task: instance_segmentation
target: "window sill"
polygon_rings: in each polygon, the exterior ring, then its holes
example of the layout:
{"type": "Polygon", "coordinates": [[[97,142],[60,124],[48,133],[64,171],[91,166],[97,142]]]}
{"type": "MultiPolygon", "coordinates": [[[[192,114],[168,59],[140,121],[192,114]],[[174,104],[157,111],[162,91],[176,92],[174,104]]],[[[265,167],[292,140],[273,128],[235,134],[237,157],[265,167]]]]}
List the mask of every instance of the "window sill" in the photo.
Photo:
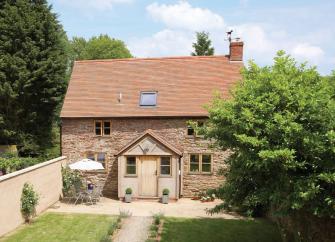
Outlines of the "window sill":
{"type": "Polygon", "coordinates": [[[213,172],[188,172],[189,175],[213,175],[213,172]]]}
{"type": "Polygon", "coordinates": [[[104,174],[108,173],[106,168],[103,170],[98,170],[84,171],[84,173],[88,173],[99,174],[104,174]]]}
{"type": "Polygon", "coordinates": [[[198,139],[196,138],[200,139],[203,139],[204,137],[204,135],[186,135],[186,138],[189,139],[198,139]]]}

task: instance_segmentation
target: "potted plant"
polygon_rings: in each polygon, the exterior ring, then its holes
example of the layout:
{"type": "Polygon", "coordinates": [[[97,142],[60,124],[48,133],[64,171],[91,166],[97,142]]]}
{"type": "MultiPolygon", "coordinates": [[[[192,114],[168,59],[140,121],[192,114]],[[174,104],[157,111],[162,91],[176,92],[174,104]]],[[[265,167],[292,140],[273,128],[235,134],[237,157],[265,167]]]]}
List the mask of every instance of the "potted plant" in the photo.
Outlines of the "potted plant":
{"type": "Polygon", "coordinates": [[[130,203],[131,202],[132,194],[132,189],[131,188],[127,188],[125,192],[125,201],[126,203],[130,203]]]}
{"type": "Polygon", "coordinates": [[[163,188],[162,195],[162,203],[164,204],[168,204],[169,198],[169,189],[165,188],[164,190],[163,188]]]}

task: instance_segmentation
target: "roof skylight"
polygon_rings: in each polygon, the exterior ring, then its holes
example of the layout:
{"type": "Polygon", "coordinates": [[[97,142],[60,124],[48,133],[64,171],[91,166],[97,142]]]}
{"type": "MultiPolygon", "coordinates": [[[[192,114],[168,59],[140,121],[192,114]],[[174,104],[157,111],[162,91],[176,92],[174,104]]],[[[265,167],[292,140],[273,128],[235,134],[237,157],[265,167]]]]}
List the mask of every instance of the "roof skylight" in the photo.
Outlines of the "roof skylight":
{"type": "Polygon", "coordinates": [[[142,106],[153,107],[157,105],[157,92],[151,91],[149,92],[141,92],[140,101],[140,106],[142,106]]]}

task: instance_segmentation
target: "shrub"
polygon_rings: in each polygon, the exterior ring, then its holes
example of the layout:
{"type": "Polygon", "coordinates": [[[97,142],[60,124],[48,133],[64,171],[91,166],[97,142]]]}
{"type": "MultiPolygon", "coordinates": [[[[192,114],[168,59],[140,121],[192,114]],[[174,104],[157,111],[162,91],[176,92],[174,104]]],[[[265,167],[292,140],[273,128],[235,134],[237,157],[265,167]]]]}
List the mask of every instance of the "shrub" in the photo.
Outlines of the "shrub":
{"type": "Polygon", "coordinates": [[[23,187],[21,198],[21,212],[26,222],[30,222],[30,220],[36,213],[36,207],[38,203],[39,198],[38,194],[34,191],[33,186],[33,185],[26,183],[25,183],[23,187]]]}
{"type": "Polygon", "coordinates": [[[297,213],[328,219],[335,219],[335,181],[334,177],[335,165],[335,100],[334,95],[335,72],[332,78],[324,78],[319,75],[315,68],[309,68],[304,64],[298,65],[295,60],[283,52],[279,52],[273,66],[261,67],[252,62],[244,69],[241,82],[232,92],[232,98],[228,99],[216,97],[209,106],[209,121],[204,128],[207,138],[216,140],[218,146],[225,150],[229,149],[233,152],[227,161],[228,167],[226,181],[216,194],[225,202],[212,211],[217,212],[224,208],[232,208],[237,207],[247,214],[255,216],[271,212],[277,217],[292,216],[297,213]]]}
{"type": "Polygon", "coordinates": [[[7,174],[19,170],[32,166],[41,162],[41,160],[36,158],[28,157],[19,157],[15,155],[6,153],[8,154],[3,154],[0,158],[0,170],[7,174]]]}
{"type": "Polygon", "coordinates": [[[131,188],[127,188],[125,192],[127,194],[132,194],[132,189],[131,188]]]}
{"type": "Polygon", "coordinates": [[[63,194],[65,195],[69,195],[75,190],[76,190],[82,186],[82,181],[80,175],[78,171],[74,171],[67,167],[63,168],[62,166],[62,170],[63,188],[63,194]]]}
{"type": "Polygon", "coordinates": [[[164,214],[162,213],[158,213],[153,215],[154,223],[155,225],[159,225],[160,224],[162,219],[164,218],[164,214]]]}
{"type": "Polygon", "coordinates": [[[163,188],[162,194],[165,195],[169,195],[169,189],[165,188],[164,190],[163,188]]]}

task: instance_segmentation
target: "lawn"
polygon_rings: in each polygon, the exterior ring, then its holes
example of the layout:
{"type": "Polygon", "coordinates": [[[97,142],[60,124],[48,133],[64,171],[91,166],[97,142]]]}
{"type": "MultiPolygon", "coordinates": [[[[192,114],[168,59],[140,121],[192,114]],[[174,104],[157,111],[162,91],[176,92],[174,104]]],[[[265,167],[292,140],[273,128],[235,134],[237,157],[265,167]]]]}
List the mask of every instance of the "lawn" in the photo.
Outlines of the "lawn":
{"type": "Polygon", "coordinates": [[[213,218],[203,219],[173,218],[166,218],[164,224],[161,242],[241,242],[239,241],[248,242],[281,242],[281,238],[278,230],[276,226],[268,221],[264,220],[238,220],[216,219],[213,218]]]}
{"type": "Polygon", "coordinates": [[[102,215],[74,214],[45,213],[30,225],[23,225],[12,234],[7,237],[0,239],[0,241],[13,242],[21,241],[22,242],[46,242],[44,241],[61,242],[77,241],[84,242],[99,242],[102,238],[106,236],[109,229],[112,225],[116,223],[117,218],[112,216],[102,215]]]}

